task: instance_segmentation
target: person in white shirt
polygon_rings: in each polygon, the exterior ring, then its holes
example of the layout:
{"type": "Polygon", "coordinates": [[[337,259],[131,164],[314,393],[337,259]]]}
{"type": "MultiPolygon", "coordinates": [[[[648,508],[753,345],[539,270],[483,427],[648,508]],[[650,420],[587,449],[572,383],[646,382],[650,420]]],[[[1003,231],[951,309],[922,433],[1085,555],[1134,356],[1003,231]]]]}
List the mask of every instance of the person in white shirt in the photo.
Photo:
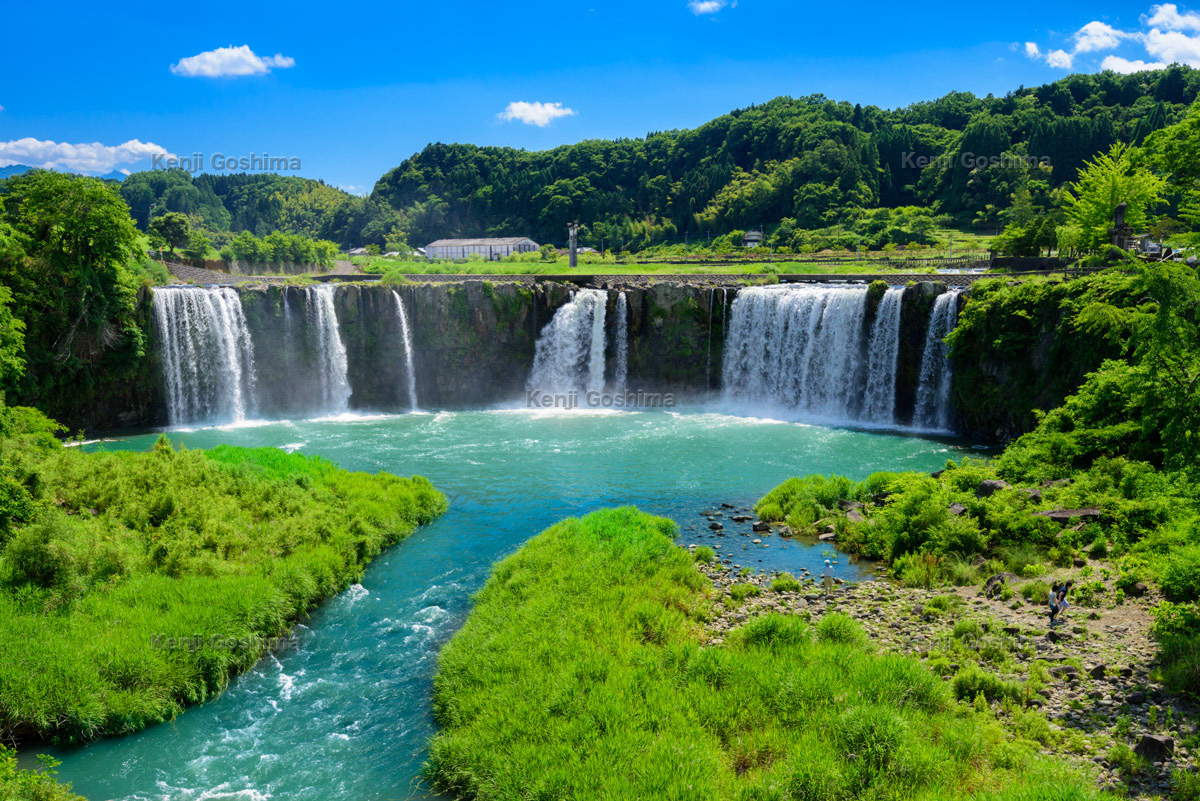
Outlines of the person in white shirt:
{"type": "Polygon", "coordinates": [[[827,597],[831,595],[833,590],[833,582],[834,570],[829,559],[824,561],[824,567],[822,573],[824,590],[827,597]]]}
{"type": "Polygon", "coordinates": [[[1051,587],[1048,594],[1049,610],[1050,627],[1053,628],[1055,624],[1057,615],[1059,611],[1059,585],[1056,581],[1051,587]]]}

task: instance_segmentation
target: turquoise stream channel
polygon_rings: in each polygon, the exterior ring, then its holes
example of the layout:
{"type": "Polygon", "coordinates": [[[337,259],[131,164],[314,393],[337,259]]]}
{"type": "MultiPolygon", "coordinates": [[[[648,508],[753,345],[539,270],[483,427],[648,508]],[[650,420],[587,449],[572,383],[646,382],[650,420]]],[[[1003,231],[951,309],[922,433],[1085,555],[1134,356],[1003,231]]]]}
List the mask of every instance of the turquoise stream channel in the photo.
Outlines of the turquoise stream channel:
{"type": "MultiPolygon", "coordinates": [[[[361,582],[327,603],[296,628],[294,642],[234,681],[219,699],[136,735],[54,752],[63,762],[60,775],[89,799],[298,799],[361,801],[428,797],[418,777],[433,724],[429,699],[437,652],[468,614],[471,595],[485,583],[493,564],[555,521],[603,507],[631,504],[680,522],[679,542],[717,545],[732,564],[759,569],[814,571],[831,550],[769,536],[755,547],[747,525],[725,521],[725,537],[716,538],[699,512],[728,503],[743,509],[788,476],[817,472],[861,478],[877,470],[934,470],[967,449],[948,441],[731,416],[697,409],[689,411],[596,413],[504,410],[348,416],[310,421],[288,421],[170,432],[173,442],[197,449],[221,444],[272,446],[326,456],[346,469],[427,475],[450,499],[449,513],[376,559],[361,582]]],[[[92,448],[144,449],[153,444],[155,433],[88,445],[92,448]]],[[[842,557],[836,571],[849,580],[865,578],[866,569],[842,557]]]]}

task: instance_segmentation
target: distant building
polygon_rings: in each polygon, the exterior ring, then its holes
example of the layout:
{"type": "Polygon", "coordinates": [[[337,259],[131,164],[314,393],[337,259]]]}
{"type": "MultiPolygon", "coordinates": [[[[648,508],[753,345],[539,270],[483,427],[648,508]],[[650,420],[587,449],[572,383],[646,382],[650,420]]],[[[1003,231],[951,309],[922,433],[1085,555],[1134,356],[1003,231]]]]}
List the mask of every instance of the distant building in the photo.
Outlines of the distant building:
{"type": "Polygon", "coordinates": [[[746,231],[743,237],[743,247],[750,248],[756,248],[760,246],[763,239],[763,231],[751,229],[746,231]]]}
{"type": "Polygon", "coordinates": [[[347,255],[351,256],[362,255],[367,255],[368,253],[367,249],[363,247],[347,250],[347,255]]]}
{"type": "Polygon", "coordinates": [[[527,237],[507,237],[503,238],[449,239],[438,240],[425,246],[425,251],[428,259],[466,259],[472,254],[479,254],[489,261],[496,260],[519,253],[537,252],[540,247],[538,243],[527,237]]]}

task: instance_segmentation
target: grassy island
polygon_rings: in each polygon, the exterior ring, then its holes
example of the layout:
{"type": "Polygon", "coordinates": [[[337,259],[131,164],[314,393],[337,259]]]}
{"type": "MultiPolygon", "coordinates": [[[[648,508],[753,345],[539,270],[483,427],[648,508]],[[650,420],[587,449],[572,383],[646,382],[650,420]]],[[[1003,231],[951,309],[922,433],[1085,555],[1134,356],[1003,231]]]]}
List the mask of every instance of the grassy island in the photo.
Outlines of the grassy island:
{"type": "Polygon", "coordinates": [[[1037,759],[1035,744],[1011,738],[988,712],[955,701],[951,688],[915,658],[878,652],[852,617],[834,612],[812,625],[800,614],[766,614],[749,621],[718,646],[710,645],[706,624],[715,615],[713,586],[689,554],[672,543],[673,523],[623,507],[561,522],[530,541],[521,551],[497,565],[464,627],[443,651],[435,684],[435,716],[442,730],[433,740],[425,775],[438,790],[473,799],[561,798],[768,799],[937,798],[1086,799],[1099,797],[1086,778],[1037,759]]]}

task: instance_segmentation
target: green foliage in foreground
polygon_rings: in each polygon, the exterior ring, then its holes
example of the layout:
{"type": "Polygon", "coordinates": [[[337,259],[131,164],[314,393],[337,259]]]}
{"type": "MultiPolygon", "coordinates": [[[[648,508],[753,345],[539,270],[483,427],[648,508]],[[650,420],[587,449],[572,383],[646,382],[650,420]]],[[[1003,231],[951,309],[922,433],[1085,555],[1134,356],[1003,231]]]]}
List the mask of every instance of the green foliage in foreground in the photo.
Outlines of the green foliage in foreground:
{"type": "Polygon", "coordinates": [[[685,551],[672,545],[673,523],[626,508],[598,512],[554,525],[496,567],[462,630],[443,650],[435,686],[435,716],[442,731],[433,739],[425,774],[437,789],[470,799],[559,798],[749,799],[960,798],[1096,798],[1082,778],[1041,766],[1030,744],[1009,741],[993,718],[954,702],[946,685],[913,658],[871,653],[860,625],[846,616],[830,615],[815,631],[796,615],[759,617],[733,634],[725,647],[701,646],[701,625],[709,609],[709,586],[685,551]],[[999,785],[1012,788],[997,797],[988,792],[999,785]]]}
{"type": "Polygon", "coordinates": [[[40,766],[35,770],[24,770],[17,767],[16,752],[0,743],[0,801],[83,801],[82,797],[70,792],[70,785],[60,785],[54,779],[59,762],[45,755],[39,756],[40,766]]]}
{"type": "Polygon", "coordinates": [[[250,667],[293,622],[320,601],[353,583],[373,556],[445,510],[445,499],[424,479],[346,472],[324,460],[267,449],[218,448],[212,452],[176,451],[163,439],[150,452],[89,453],[61,446],[37,426],[40,416],[30,410],[5,409],[0,452],[0,639],[0,739],[38,737],[70,742],[130,732],[174,716],[186,705],[207,700],[222,690],[232,674],[250,667]],[[187,638],[172,647],[169,638],[187,638]]]}

